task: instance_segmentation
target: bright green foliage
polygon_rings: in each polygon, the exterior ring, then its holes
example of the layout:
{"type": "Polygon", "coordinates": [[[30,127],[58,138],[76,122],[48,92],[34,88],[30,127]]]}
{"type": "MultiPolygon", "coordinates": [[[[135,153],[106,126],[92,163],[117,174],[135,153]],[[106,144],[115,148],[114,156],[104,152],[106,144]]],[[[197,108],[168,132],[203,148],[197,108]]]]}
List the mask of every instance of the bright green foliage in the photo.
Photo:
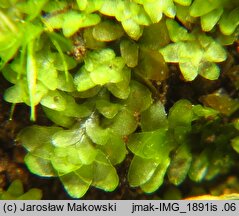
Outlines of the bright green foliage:
{"type": "MultiPolygon", "coordinates": [[[[232,97],[222,90],[208,93],[195,100],[202,103],[194,105],[188,100],[182,99],[175,102],[175,98],[168,98],[167,89],[178,75],[174,73],[176,67],[172,67],[167,63],[178,63],[184,81],[191,82],[199,75],[206,79],[209,84],[211,80],[217,80],[220,76],[219,64],[227,59],[227,53],[224,45],[231,45],[238,39],[239,5],[237,0],[78,0],[67,1],[39,0],[16,0],[0,1],[0,67],[3,77],[13,85],[4,91],[4,99],[12,104],[24,103],[31,108],[31,120],[37,120],[35,107],[39,105],[53,125],[48,127],[35,125],[24,128],[16,138],[28,151],[25,162],[30,171],[37,175],[47,177],[59,177],[70,197],[81,198],[91,186],[107,191],[113,191],[120,182],[116,167],[125,160],[129,151],[134,155],[127,171],[129,184],[133,187],[139,187],[146,193],[153,193],[163,184],[166,177],[172,185],[180,185],[187,177],[195,182],[210,180],[219,175],[228,173],[237,162],[236,158],[239,151],[238,132],[238,100],[232,97]]],[[[223,73],[232,84],[229,88],[239,89],[238,65],[223,73]]]]}
{"type": "Polygon", "coordinates": [[[215,41],[211,38],[202,33],[194,32],[196,33],[188,33],[186,29],[179,25],[176,21],[172,20],[167,20],[166,22],[169,33],[170,38],[174,43],[168,45],[160,50],[166,62],[170,62],[179,63],[179,66],[185,80],[190,81],[194,80],[198,74],[209,80],[214,80],[218,78],[221,72],[215,62],[220,62],[226,60],[226,53],[223,47],[219,43],[215,41]]]}
{"type": "MultiPolygon", "coordinates": [[[[182,183],[188,174],[193,181],[200,181],[205,176],[203,174],[206,170],[201,171],[203,175],[200,177],[194,177],[195,174],[191,174],[190,169],[198,175],[199,170],[203,168],[195,162],[192,162],[192,154],[189,145],[189,136],[192,130],[192,122],[204,117],[210,117],[215,118],[217,112],[212,109],[201,107],[203,106],[193,106],[188,100],[180,100],[170,109],[169,114],[167,119],[163,106],[159,102],[152,105],[149,109],[142,113],[142,117],[141,121],[142,129],[147,131],[130,135],[127,146],[135,155],[132,161],[129,169],[128,178],[130,185],[134,187],[139,186],[146,192],[152,192],[158,189],[163,182],[163,180],[165,175],[167,172],[170,182],[176,185],[182,183]],[[173,150],[174,156],[170,159],[169,155],[173,150]]],[[[197,160],[201,161],[198,157],[197,160]]]]}
{"type": "Polygon", "coordinates": [[[102,189],[106,191],[113,191],[117,186],[119,180],[115,169],[113,165],[120,163],[125,157],[126,151],[124,143],[120,136],[114,133],[109,129],[104,129],[98,124],[97,117],[91,116],[90,118],[78,125],[74,126],[74,129],[64,130],[59,127],[52,127],[32,126],[24,129],[18,136],[18,140],[22,142],[29,152],[26,157],[25,161],[29,169],[34,173],[41,176],[59,176],[68,193],[73,197],[77,198],[82,197],[91,185],[102,189]]]}
{"type": "Polygon", "coordinates": [[[0,200],[40,200],[42,197],[42,193],[40,189],[34,188],[33,188],[28,191],[24,193],[23,185],[21,181],[20,180],[16,180],[14,181],[13,181],[6,191],[1,191],[0,194],[0,200]]]}

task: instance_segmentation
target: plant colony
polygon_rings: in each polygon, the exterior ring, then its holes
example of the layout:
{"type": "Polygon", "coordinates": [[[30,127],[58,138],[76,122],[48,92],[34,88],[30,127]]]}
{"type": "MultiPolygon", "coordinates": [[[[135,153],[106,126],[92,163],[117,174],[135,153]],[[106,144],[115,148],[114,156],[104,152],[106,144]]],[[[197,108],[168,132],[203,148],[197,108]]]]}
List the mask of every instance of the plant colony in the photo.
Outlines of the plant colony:
{"type": "Polygon", "coordinates": [[[4,99],[13,104],[24,103],[31,108],[31,121],[36,121],[36,106],[41,106],[47,116],[52,122],[52,126],[43,126],[35,125],[25,128],[18,134],[17,139],[28,151],[25,162],[30,171],[37,175],[47,177],[59,177],[65,189],[71,197],[78,198],[82,197],[92,185],[106,191],[114,191],[120,180],[115,167],[132,154],[131,164],[126,172],[130,186],[139,187],[146,193],[154,192],[161,186],[166,178],[174,185],[180,185],[187,176],[193,181],[198,182],[212,179],[216,176],[230,172],[231,167],[238,163],[239,141],[239,122],[238,113],[239,103],[237,99],[239,86],[238,65],[227,73],[236,92],[233,97],[221,90],[205,95],[201,98],[202,103],[194,105],[189,100],[183,99],[175,102],[168,112],[165,111],[165,102],[160,95],[159,88],[171,77],[170,62],[179,67],[178,76],[188,84],[200,76],[208,80],[217,80],[220,76],[220,62],[226,61],[228,54],[226,46],[234,43],[238,39],[239,5],[237,0],[102,0],[0,0],[0,64],[2,75],[13,85],[4,92],[4,99]]]}

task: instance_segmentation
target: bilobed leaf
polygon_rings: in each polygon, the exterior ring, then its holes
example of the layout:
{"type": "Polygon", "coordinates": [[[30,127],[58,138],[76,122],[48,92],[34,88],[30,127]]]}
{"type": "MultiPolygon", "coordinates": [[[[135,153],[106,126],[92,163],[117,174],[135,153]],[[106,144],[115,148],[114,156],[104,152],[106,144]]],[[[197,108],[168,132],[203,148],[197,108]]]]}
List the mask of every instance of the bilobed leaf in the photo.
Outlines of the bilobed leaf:
{"type": "Polygon", "coordinates": [[[30,153],[29,153],[25,156],[24,160],[29,170],[33,173],[40,176],[49,177],[56,176],[56,172],[55,172],[54,168],[53,168],[50,160],[48,160],[35,156],[30,153]]]}
{"type": "Polygon", "coordinates": [[[159,129],[154,131],[148,132],[135,133],[129,136],[129,139],[127,145],[130,150],[136,155],[142,158],[150,159],[151,158],[163,158],[168,156],[169,150],[166,139],[166,130],[164,127],[163,129],[159,129]]]}
{"type": "Polygon", "coordinates": [[[145,183],[144,184],[140,186],[143,191],[147,193],[151,193],[155,191],[162,185],[164,181],[164,177],[168,167],[170,163],[170,159],[169,158],[165,158],[158,166],[150,180],[145,183]]]}
{"type": "Polygon", "coordinates": [[[33,126],[27,127],[20,131],[20,132],[17,137],[17,139],[29,152],[36,150],[42,146],[47,144],[51,144],[51,136],[58,131],[63,130],[59,127],[55,127],[51,126],[52,127],[34,125],[33,126]]]}
{"type": "Polygon", "coordinates": [[[75,146],[75,150],[73,150],[77,153],[77,157],[79,161],[80,160],[82,164],[87,165],[92,164],[92,163],[95,159],[95,158],[98,153],[97,149],[93,146],[93,144],[89,138],[85,136],[84,135],[83,139],[78,142],[75,146]]]}
{"type": "Polygon", "coordinates": [[[72,129],[70,130],[62,130],[58,132],[55,133],[52,137],[52,144],[57,147],[63,147],[72,145],[76,143],[82,139],[85,135],[84,136],[84,131],[80,129],[72,129]]]}
{"type": "Polygon", "coordinates": [[[108,129],[112,130],[112,132],[122,136],[131,134],[132,133],[135,131],[138,125],[138,122],[136,118],[131,111],[130,111],[126,109],[121,109],[115,117],[106,121],[106,124],[109,125],[108,129]]]}
{"type": "Polygon", "coordinates": [[[160,128],[166,128],[168,125],[167,118],[164,106],[163,105],[159,100],[158,102],[153,104],[146,110],[141,113],[141,127],[142,131],[151,131],[156,130],[160,128]]]}
{"type": "Polygon", "coordinates": [[[118,136],[113,134],[105,145],[101,146],[100,148],[108,157],[112,165],[118,164],[122,162],[123,161],[125,157],[127,152],[126,147],[122,139],[118,136]]]}
{"type": "Polygon", "coordinates": [[[98,188],[102,189],[106,191],[112,191],[117,187],[119,182],[119,178],[115,169],[111,164],[103,153],[99,151],[99,152],[93,165],[94,167],[94,171],[92,185],[98,188]]]}
{"type": "Polygon", "coordinates": [[[96,107],[100,113],[106,117],[107,118],[113,118],[118,112],[120,108],[120,105],[115,103],[112,103],[106,100],[104,100],[100,99],[102,100],[97,100],[96,103],[96,107]]]}
{"type": "Polygon", "coordinates": [[[91,182],[89,181],[84,181],[76,172],[73,172],[60,176],[60,179],[63,184],[63,185],[67,192],[71,197],[77,198],[81,198],[86,193],[90,186],[91,182]]]}
{"type": "Polygon", "coordinates": [[[86,131],[87,135],[91,138],[92,141],[97,144],[102,145],[106,144],[109,139],[110,135],[110,131],[109,128],[105,128],[105,129],[100,126],[98,121],[94,119],[90,118],[86,121],[86,131]]]}
{"type": "Polygon", "coordinates": [[[131,187],[136,187],[144,184],[148,181],[149,181],[151,177],[152,177],[160,162],[158,160],[152,159],[147,159],[136,156],[135,155],[133,159],[131,162],[128,173],[128,180],[131,187]]]}

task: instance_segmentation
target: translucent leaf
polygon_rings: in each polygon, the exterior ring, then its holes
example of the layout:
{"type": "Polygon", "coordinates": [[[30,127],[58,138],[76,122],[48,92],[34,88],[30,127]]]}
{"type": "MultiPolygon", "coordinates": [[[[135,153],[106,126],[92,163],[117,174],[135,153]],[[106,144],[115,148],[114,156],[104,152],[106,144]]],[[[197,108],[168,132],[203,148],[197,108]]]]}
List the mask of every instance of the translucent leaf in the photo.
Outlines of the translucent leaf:
{"type": "Polygon", "coordinates": [[[55,133],[52,137],[52,144],[57,147],[63,147],[72,145],[80,141],[85,135],[84,136],[84,131],[81,129],[72,129],[70,130],[62,130],[55,133]]]}
{"type": "Polygon", "coordinates": [[[50,143],[46,143],[48,144],[41,145],[41,146],[37,148],[30,152],[33,154],[33,155],[39,157],[43,159],[50,160],[54,152],[54,148],[56,148],[50,143]]]}
{"type": "Polygon", "coordinates": [[[57,172],[59,176],[69,173],[78,169],[82,166],[80,162],[80,159],[78,164],[71,163],[67,156],[63,156],[59,155],[62,153],[58,150],[61,148],[56,148],[55,150],[55,154],[53,155],[51,159],[51,163],[54,168],[57,172]]]}
{"type": "Polygon", "coordinates": [[[25,86],[23,82],[18,82],[17,84],[12,86],[9,88],[5,90],[4,95],[4,100],[11,103],[20,103],[24,102],[24,97],[26,97],[26,93],[27,94],[25,90],[25,86]]]}
{"type": "Polygon", "coordinates": [[[96,103],[96,107],[100,113],[106,117],[107,118],[113,118],[118,112],[120,108],[120,105],[115,103],[112,103],[106,100],[97,100],[96,103]]]}
{"type": "Polygon", "coordinates": [[[122,109],[114,118],[107,120],[105,124],[108,125],[109,129],[110,129],[115,133],[124,136],[124,135],[128,135],[134,132],[136,129],[138,125],[138,122],[133,113],[126,109],[122,109]]]}
{"type": "Polygon", "coordinates": [[[126,155],[127,152],[126,147],[123,141],[119,136],[113,135],[112,135],[106,144],[100,147],[101,150],[105,153],[112,164],[113,165],[121,163],[124,159],[126,155]]]}
{"type": "Polygon", "coordinates": [[[93,142],[97,144],[102,145],[106,144],[109,139],[110,135],[110,130],[107,128],[105,128],[105,129],[99,126],[99,122],[97,120],[90,118],[86,120],[86,132],[89,137],[90,137],[93,142]]]}
{"type": "Polygon", "coordinates": [[[137,66],[138,62],[138,45],[135,43],[131,41],[127,40],[122,40],[120,44],[120,49],[121,55],[125,61],[128,67],[133,67],[137,66]]]}
{"type": "Polygon", "coordinates": [[[168,155],[169,151],[169,145],[167,145],[166,138],[166,130],[164,129],[159,129],[159,130],[148,132],[135,133],[129,136],[129,139],[127,145],[130,150],[136,155],[142,158],[148,159],[153,158],[157,158],[162,159],[168,155]]]}
{"type": "Polygon", "coordinates": [[[173,155],[169,168],[167,172],[169,180],[172,184],[177,185],[181,184],[185,179],[187,175],[190,168],[192,159],[192,155],[187,145],[185,144],[184,144],[180,146],[173,155]]]}
{"type": "Polygon", "coordinates": [[[113,191],[118,186],[119,182],[119,178],[115,169],[109,162],[104,154],[99,152],[99,153],[97,156],[96,160],[93,165],[94,165],[94,175],[92,185],[103,190],[108,191],[113,191]],[[104,161],[102,164],[102,160],[104,161]]]}
{"type": "Polygon", "coordinates": [[[145,110],[151,105],[152,101],[151,93],[145,86],[140,83],[135,81],[131,81],[130,88],[131,88],[130,93],[128,97],[125,101],[127,108],[135,112],[141,112],[145,110]]]}
{"type": "Polygon", "coordinates": [[[93,35],[96,40],[101,41],[112,41],[120,38],[124,33],[124,32],[121,26],[116,23],[115,23],[111,21],[105,21],[101,22],[93,28],[93,35]]]}
{"type": "Polygon", "coordinates": [[[164,181],[164,177],[168,167],[170,163],[170,159],[168,158],[167,158],[163,160],[158,166],[150,180],[145,183],[144,184],[140,186],[143,191],[147,193],[151,193],[155,191],[162,185],[164,181]]]}
{"type": "MultiPolygon", "coordinates": [[[[65,66],[59,53],[54,53],[53,55],[54,65],[57,70],[63,71],[65,70],[65,66]]],[[[66,64],[68,70],[70,70],[76,67],[77,63],[76,60],[73,60],[75,59],[66,55],[64,55],[64,60],[66,64]]]]}
{"type": "Polygon", "coordinates": [[[186,127],[190,125],[193,119],[192,105],[189,101],[185,100],[180,100],[176,102],[170,110],[168,119],[170,128],[174,128],[178,126],[184,126],[186,127]]]}
{"type": "Polygon", "coordinates": [[[65,189],[70,196],[74,198],[81,198],[86,193],[90,186],[91,182],[89,181],[84,181],[76,172],[72,172],[65,175],[61,176],[60,175],[60,179],[63,184],[65,189]]]}
{"type": "Polygon", "coordinates": [[[96,14],[90,14],[78,13],[75,11],[70,11],[64,15],[64,21],[62,25],[63,30],[63,34],[67,37],[69,37],[73,35],[75,33],[81,28],[82,28],[98,24],[100,21],[100,16],[96,14]]]}
{"type": "Polygon", "coordinates": [[[223,8],[217,8],[219,9],[215,9],[207,14],[206,14],[203,16],[201,16],[201,24],[203,31],[211,31],[215,25],[216,25],[220,18],[223,13],[223,8]]]}
{"type": "Polygon", "coordinates": [[[56,91],[48,91],[47,95],[46,95],[42,98],[40,103],[44,106],[57,111],[62,111],[66,109],[66,101],[64,97],[63,97],[59,91],[55,90],[56,91]]]}
{"type": "Polygon", "coordinates": [[[197,77],[199,68],[198,65],[195,65],[190,62],[180,62],[179,65],[181,71],[183,76],[186,81],[192,81],[197,77]]]}
{"type": "Polygon", "coordinates": [[[190,8],[190,15],[196,17],[204,15],[219,7],[220,7],[220,6],[223,2],[224,1],[213,0],[209,1],[199,0],[194,0],[190,8]]]}
{"type": "Polygon", "coordinates": [[[74,82],[77,88],[77,91],[81,91],[79,92],[85,91],[97,85],[92,81],[92,80],[90,76],[90,72],[88,72],[83,66],[76,74],[74,78],[74,82]]]}
{"type": "Polygon", "coordinates": [[[37,75],[37,79],[41,81],[47,88],[51,90],[55,90],[57,87],[57,75],[58,77],[57,71],[55,67],[54,60],[51,52],[41,52],[36,55],[37,61],[36,60],[37,66],[37,70],[38,74],[37,75]]]}
{"type": "MultiPolygon", "coordinates": [[[[91,141],[88,137],[84,136],[82,140],[77,143],[76,144],[75,152],[77,153],[78,159],[80,159],[81,163],[85,165],[92,164],[92,163],[95,159],[96,156],[98,152],[93,145],[91,141]]],[[[69,156],[70,158],[70,155],[69,156]]]]}
{"type": "Polygon", "coordinates": [[[160,128],[164,128],[168,125],[166,113],[163,105],[159,100],[158,102],[153,104],[146,110],[141,113],[141,127],[142,131],[152,131],[156,130],[160,128]]]}
{"type": "Polygon", "coordinates": [[[203,77],[209,80],[217,80],[220,75],[220,70],[218,66],[214,63],[210,62],[202,62],[199,66],[199,74],[203,77]]]}
{"type": "Polygon", "coordinates": [[[17,136],[17,140],[22,143],[22,144],[28,151],[32,151],[36,150],[42,146],[46,144],[51,144],[51,136],[58,131],[63,130],[59,127],[55,127],[51,126],[51,127],[44,126],[32,125],[34,126],[26,127],[20,131],[17,136]]]}
{"type": "Polygon", "coordinates": [[[25,157],[25,159],[24,160],[29,170],[34,174],[41,176],[49,177],[56,176],[55,170],[53,168],[50,160],[46,160],[42,158],[38,157],[35,156],[30,153],[28,153],[25,157]]]}
{"type": "Polygon", "coordinates": [[[189,171],[189,175],[190,179],[196,182],[200,182],[205,176],[207,172],[209,164],[209,155],[207,151],[203,151],[200,155],[195,156],[195,158],[193,158],[192,164],[189,171]]]}
{"type": "Polygon", "coordinates": [[[136,187],[144,184],[151,179],[153,175],[159,164],[159,163],[157,160],[153,159],[146,159],[136,156],[135,155],[133,159],[131,162],[128,173],[128,180],[131,187],[136,187]]]}
{"type": "Polygon", "coordinates": [[[69,117],[65,115],[64,116],[64,112],[61,112],[53,110],[43,106],[44,113],[45,113],[48,118],[49,119],[56,124],[60,126],[68,128],[73,125],[73,124],[75,121],[75,119],[71,117],[69,117]]]}
{"type": "Polygon", "coordinates": [[[122,24],[123,27],[126,32],[132,39],[137,40],[139,39],[143,32],[143,31],[142,27],[137,24],[134,20],[130,19],[123,21],[122,24]]]}

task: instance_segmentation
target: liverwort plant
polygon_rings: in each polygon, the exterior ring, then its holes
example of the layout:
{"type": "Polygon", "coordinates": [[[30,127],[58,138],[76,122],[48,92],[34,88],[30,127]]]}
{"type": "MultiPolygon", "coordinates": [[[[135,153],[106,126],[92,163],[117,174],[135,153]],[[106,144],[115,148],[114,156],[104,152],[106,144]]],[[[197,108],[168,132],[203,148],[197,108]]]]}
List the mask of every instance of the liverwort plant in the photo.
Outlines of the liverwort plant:
{"type": "Polygon", "coordinates": [[[238,161],[238,115],[239,103],[237,97],[238,83],[237,66],[226,72],[221,73],[221,63],[227,60],[228,56],[226,45],[232,45],[238,38],[239,19],[238,15],[239,5],[237,0],[214,0],[210,1],[198,0],[66,0],[59,1],[47,0],[0,0],[0,69],[3,76],[12,85],[4,91],[4,100],[15,105],[23,103],[31,107],[31,121],[37,120],[37,113],[42,111],[53,124],[48,126],[35,124],[21,130],[16,140],[26,148],[25,164],[33,174],[46,177],[58,177],[69,195],[74,198],[81,198],[92,186],[107,191],[114,191],[121,181],[117,173],[123,163],[127,163],[128,170],[123,170],[131,187],[140,187],[145,193],[152,193],[164,184],[165,177],[172,184],[178,186],[188,178],[193,182],[211,180],[219,175],[228,174],[238,161]],[[223,79],[227,75],[234,91],[230,95],[222,88],[214,92],[210,90],[204,91],[202,96],[191,100],[169,98],[174,77],[189,86],[193,80],[203,80],[208,82],[223,79]],[[181,72],[182,76],[175,74],[175,70],[181,72]]]}

